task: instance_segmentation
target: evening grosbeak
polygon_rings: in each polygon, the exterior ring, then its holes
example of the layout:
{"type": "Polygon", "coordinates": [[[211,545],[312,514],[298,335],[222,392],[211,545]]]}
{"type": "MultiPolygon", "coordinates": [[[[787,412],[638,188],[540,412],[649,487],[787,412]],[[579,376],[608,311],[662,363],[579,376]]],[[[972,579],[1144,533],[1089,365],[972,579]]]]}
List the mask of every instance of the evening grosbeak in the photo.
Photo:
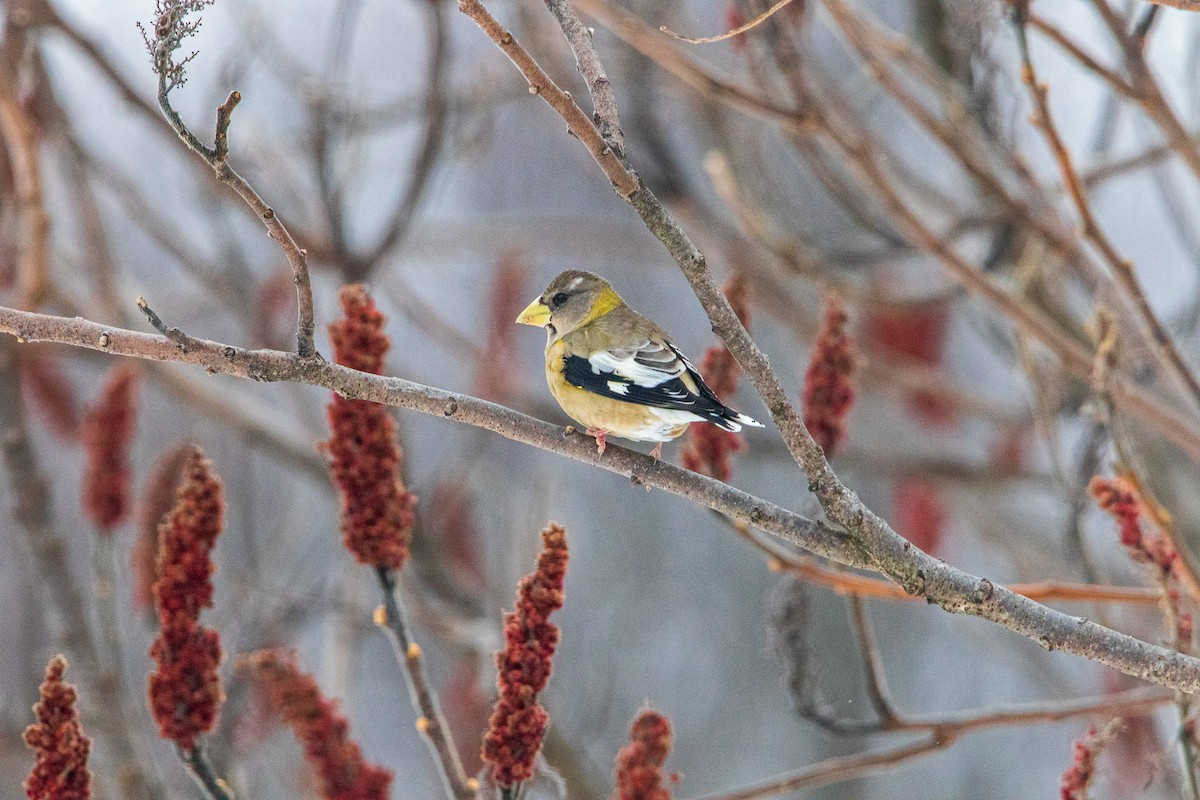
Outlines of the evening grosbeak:
{"type": "Polygon", "coordinates": [[[524,309],[515,322],[546,328],[545,371],[550,390],[562,409],[596,438],[598,452],[603,454],[608,434],[631,440],[658,442],[651,454],[659,458],[663,443],[679,437],[692,422],[708,422],[735,433],[745,425],[762,427],[761,423],[724,405],[660,326],[629,308],[606,280],[587,271],[567,270],[554,278],[544,292],[524,309]]]}

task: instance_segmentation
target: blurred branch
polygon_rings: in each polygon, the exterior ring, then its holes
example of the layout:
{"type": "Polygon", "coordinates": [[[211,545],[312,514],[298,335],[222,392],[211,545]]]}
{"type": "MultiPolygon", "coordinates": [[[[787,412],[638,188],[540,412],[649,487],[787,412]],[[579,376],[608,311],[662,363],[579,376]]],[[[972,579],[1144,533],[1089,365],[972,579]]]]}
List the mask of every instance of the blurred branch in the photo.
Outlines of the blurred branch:
{"type": "Polygon", "coordinates": [[[1059,167],[1065,185],[1082,223],[1083,234],[1103,256],[1108,266],[1132,301],[1148,339],[1154,346],[1159,358],[1196,405],[1200,406],[1200,383],[1180,354],[1168,332],[1158,319],[1150,305],[1130,262],[1122,257],[1098,223],[1092,211],[1090,203],[1049,109],[1047,87],[1039,82],[1030,54],[1024,17],[1017,11],[1014,17],[1021,56],[1023,78],[1030,92],[1036,111],[1036,124],[1042,131],[1059,167]]]}
{"type": "MultiPolygon", "coordinates": [[[[422,5],[425,16],[429,52],[425,69],[426,84],[422,105],[426,116],[421,140],[412,159],[407,186],[376,245],[363,256],[355,259],[352,265],[361,272],[368,272],[405,237],[411,226],[417,210],[428,187],[438,160],[446,145],[449,108],[446,83],[448,73],[449,33],[446,17],[446,7],[441,0],[426,0],[422,5]]],[[[348,278],[360,280],[366,275],[349,274],[348,278]]]]}
{"type": "MultiPolygon", "coordinates": [[[[840,567],[822,564],[810,557],[793,553],[755,533],[744,520],[728,520],[735,531],[768,557],[770,569],[786,570],[804,581],[831,589],[838,595],[896,601],[922,601],[923,597],[909,594],[896,584],[848,571],[840,567]]],[[[1158,605],[1161,595],[1156,589],[1141,587],[1129,587],[1050,581],[1006,584],[1010,591],[1041,603],[1054,602],[1108,602],[1138,605],[1158,605]]]]}
{"type": "Polygon", "coordinates": [[[936,737],[928,737],[909,743],[865,753],[830,758],[803,769],[774,778],[766,782],[731,792],[709,794],[691,800],[752,800],[805,789],[831,785],[860,778],[898,765],[951,745],[953,740],[941,740],[936,737]]]}
{"type": "Polygon", "coordinates": [[[749,800],[851,780],[953,745],[960,736],[979,730],[996,727],[1054,722],[1077,717],[1143,710],[1169,702],[1174,697],[1170,692],[1144,687],[1113,694],[1062,701],[1030,704],[980,712],[971,712],[915,723],[912,728],[927,728],[932,732],[929,737],[887,749],[831,758],[808,767],[734,792],[705,795],[694,800],[749,800]]]}
{"type": "Polygon", "coordinates": [[[50,218],[46,210],[42,176],[39,127],[18,99],[16,65],[20,61],[19,53],[14,51],[24,41],[24,37],[14,36],[0,48],[0,137],[8,154],[8,163],[11,167],[21,231],[19,238],[17,264],[17,284],[20,306],[31,309],[40,307],[46,298],[49,284],[50,218]]]}
{"type": "Polygon", "coordinates": [[[983,617],[1052,649],[1060,649],[1102,663],[1136,677],[1190,692],[1200,690],[1200,660],[1121,634],[1083,618],[1066,615],[1024,598],[989,580],[971,575],[920,552],[897,535],[896,554],[886,540],[878,549],[828,527],[722,483],[614,445],[599,458],[590,439],[489,402],[396,378],[376,376],[281,351],[244,349],[192,337],[152,316],[155,323],[171,336],[142,334],[91,322],[0,308],[0,330],[24,342],[58,342],[127,356],[200,365],[211,371],[257,380],[298,382],[326,388],[347,397],[402,407],[481,428],[630,478],[634,484],[657,487],[754,525],[796,545],[845,564],[880,571],[948,611],[983,617]],[[902,558],[913,571],[911,576],[897,564],[902,558]]]}
{"type": "Polygon", "coordinates": [[[1189,11],[1200,11],[1200,0],[1145,0],[1155,5],[1174,8],[1189,11]]]}

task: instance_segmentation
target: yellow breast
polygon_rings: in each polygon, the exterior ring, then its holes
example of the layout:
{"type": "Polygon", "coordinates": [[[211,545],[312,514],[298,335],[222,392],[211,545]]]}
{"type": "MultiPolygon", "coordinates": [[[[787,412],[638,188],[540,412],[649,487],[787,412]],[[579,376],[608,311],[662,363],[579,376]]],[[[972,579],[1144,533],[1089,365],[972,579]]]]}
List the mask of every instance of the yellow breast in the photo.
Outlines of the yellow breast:
{"type": "Polygon", "coordinates": [[[601,429],[615,436],[635,441],[671,441],[683,433],[689,424],[666,419],[654,408],[631,402],[610,398],[587,391],[567,382],[564,376],[565,343],[559,341],[550,344],[546,350],[546,374],[550,391],[560,406],[572,419],[588,428],[601,429]]]}

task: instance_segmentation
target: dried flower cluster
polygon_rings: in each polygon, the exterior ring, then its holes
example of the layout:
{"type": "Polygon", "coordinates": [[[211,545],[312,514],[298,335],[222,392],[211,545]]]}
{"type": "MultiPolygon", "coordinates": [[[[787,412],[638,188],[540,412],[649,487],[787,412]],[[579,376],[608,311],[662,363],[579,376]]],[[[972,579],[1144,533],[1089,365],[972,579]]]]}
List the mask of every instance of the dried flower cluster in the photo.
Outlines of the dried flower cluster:
{"type": "MultiPolygon", "coordinates": [[[[681,452],[681,463],[684,468],[727,482],[731,475],[730,455],[745,448],[745,441],[741,434],[727,431],[710,424],[696,424],[689,427],[687,444],[681,452]]],[[[722,343],[707,349],[699,369],[710,387],[719,398],[728,399],[735,391],[740,368],[734,357],[722,343]]],[[[727,299],[744,326],[749,327],[748,285],[740,274],[735,274],[723,290],[727,299]]]]}
{"type": "Polygon", "coordinates": [[[108,534],[125,519],[129,512],[132,475],[130,452],[135,431],[137,406],[137,371],[128,367],[119,367],[112,371],[95,404],[86,411],[82,427],[86,458],[83,485],[83,509],[86,517],[97,526],[101,533],[108,534]]]}
{"type": "Polygon", "coordinates": [[[19,362],[21,383],[27,399],[27,405],[37,413],[51,433],[64,440],[75,440],[79,436],[82,423],[74,387],[68,375],[63,371],[60,361],[40,351],[30,350],[22,354],[19,362]]]}
{"type": "Polygon", "coordinates": [[[201,19],[187,20],[188,15],[198,13],[212,4],[214,0],[156,0],[153,32],[148,32],[139,21],[138,25],[155,72],[165,79],[167,90],[186,83],[186,65],[198,54],[194,51],[178,60],[174,56],[185,40],[195,35],[201,25],[201,19]]]}
{"type": "Polygon", "coordinates": [[[133,601],[135,608],[142,610],[151,608],[153,604],[153,584],[158,578],[159,534],[160,527],[168,513],[173,509],[176,501],[176,491],[183,468],[192,451],[191,445],[181,444],[168,451],[159,458],[147,480],[138,511],[137,524],[137,536],[132,553],[133,589],[133,601]]]}
{"type": "Polygon", "coordinates": [[[1061,790],[1061,800],[1086,800],[1089,787],[1095,775],[1096,759],[1107,743],[1113,739],[1121,730],[1121,720],[1113,719],[1101,731],[1092,726],[1083,738],[1074,742],[1074,755],[1072,764],[1062,775],[1060,786],[1061,790]]]}
{"type": "Polygon", "coordinates": [[[671,742],[671,729],[668,719],[658,712],[646,709],[640,712],[632,724],[630,732],[630,743],[619,752],[617,760],[616,781],[619,800],[670,800],[670,793],[663,785],[663,765],[669,754],[671,742]]]}
{"type": "MultiPolygon", "coordinates": [[[[332,436],[325,446],[331,460],[331,472],[341,494],[341,529],[344,543],[360,563],[393,569],[399,569],[408,558],[414,517],[415,496],[404,489],[399,476],[402,454],[388,410],[379,404],[334,395],[327,411],[332,436]]],[[[329,325],[336,363],[364,372],[381,375],[390,342],[384,331],[384,318],[363,285],[344,286],[338,294],[345,318],[329,325]]]]}
{"type": "MultiPolygon", "coordinates": [[[[928,367],[937,367],[943,363],[947,330],[950,318],[947,303],[940,301],[902,308],[873,310],[865,320],[866,333],[874,351],[883,356],[898,356],[928,367]]],[[[929,426],[942,427],[953,424],[956,418],[956,409],[943,397],[932,392],[916,391],[908,397],[908,406],[915,415],[929,426]]]]}
{"type": "Polygon", "coordinates": [[[87,765],[91,744],[90,740],[83,732],[75,706],[77,695],[75,687],[62,679],[68,662],[59,654],[50,660],[40,690],[40,702],[33,707],[38,721],[24,731],[24,741],[35,753],[35,764],[25,784],[26,795],[31,800],[87,800],[91,797],[90,776],[87,765]]]}
{"type": "Polygon", "coordinates": [[[512,252],[505,254],[499,259],[486,295],[488,301],[485,332],[486,346],[478,352],[479,358],[476,367],[475,386],[479,396],[497,403],[504,403],[512,397],[515,372],[510,368],[516,355],[515,328],[513,321],[525,304],[527,295],[527,272],[524,259],[512,252]]]}
{"type": "Polygon", "coordinates": [[[847,332],[848,317],[839,299],[831,294],[826,297],[820,326],[804,381],[803,400],[803,418],[805,426],[814,439],[824,450],[827,457],[834,455],[845,439],[845,419],[854,401],[852,378],[856,366],[853,341],[847,332]]]}
{"type": "Polygon", "coordinates": [[[294,654],[277,650],[262,650],[240,659],[240,665],[253,671],[259,687],[265,694],[270,704],[291,727],[302,746],[307,760],[317,773],[321,798],[325,800],[387,800],[393,776],[390,771],[365,761],[358,745],[349,738],[349,722],[338,712],[337,703],[323,697],[315,680],[298,669],[294,654]]]}
{"type": "Polygon", "coordinates": [[[158,666],[148,679],[149,705],[163,738],[175,741],[183,750],[191,750],[198,736],[213,729],[224,696],[217,670],[222,656],[218,632],[199,624],[201,610],[212,605],[213,594],[211,553],[221,530],[224,506],[222,485],[202,451],[192,447],[186,463],[176,505],[159,529],[158,579],[152,587],[158,614],[159,630],[149,653],[158,666]]]}
{"type": "Polygon", "coordinates": [[[480,544],[480,534],[476,518],[474,502],[470,492],[461,481],[444,481],[437,484],[430,494],[428,517],[434,536],[442,549],[446,563],[463,589],[474,591],[486,586],[487,582],[480,544]]]}
{"type": "Polygon", "coordinates": [[[1188,610],[1179,554],[1171,539],[1161,531],[1143,528],[1141,521],[1142,504],[1135,486],[1123,477],[1108,479],[1097,476],[1089,483],[1089,492],[1097,499],[1099,506],[1118,522],[1121,543],[1127,548],[1132,559],[1150,566],[1154,571],[1155,578],[1163,594],[1164,607],[1172,626],[1177,648],[1185,652],[1190,650],[1193,631],[1193,614],[1188,610]]]}
{"type": "Polygon", "coordinates": [[[516,609],[505,616],[506,649],[496,655],[499,697],[489,723],[481,754],[482,759],[491,765],[493,777],[497,784],[507,787],[531,778],[534,764],[548,723],[548,714],[537,702],[537,695],[546,685],[550,677],[552,657],[559,638],[559,629],[548,621],[549,614],[563,606],[563,588],[568,559],[568,550],[564,528],[552,523],[542,533],[543,547],[534,572],[521,580],[518,586],[516,609]]]}
{"type": "Polygon", "coordinates": [[[935,484],[923,476],[899,477],[892,488],[891,509],[891,521],[896,530],[921,550],[935,554],[941,545],[947,516],[945,507],[935,484]]]}

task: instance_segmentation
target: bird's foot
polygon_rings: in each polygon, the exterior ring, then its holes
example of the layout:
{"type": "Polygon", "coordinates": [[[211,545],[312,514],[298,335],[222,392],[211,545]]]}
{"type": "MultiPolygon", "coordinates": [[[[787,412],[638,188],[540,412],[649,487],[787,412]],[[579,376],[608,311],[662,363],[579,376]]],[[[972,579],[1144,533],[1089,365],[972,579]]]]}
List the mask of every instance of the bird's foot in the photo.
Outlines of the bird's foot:
{"type": "Polygon", "coordinates": [[[663,442],[658,442],[649,454],[657,461],[660,460],[662,452],[663,442]]]}
{"type": "Polygon", "coordinates": [[[596,439],[598,456],[603,454],[606,448],[606,440],[607,430],[598,428],[589,428],[586,431],[587,434],[592,436],[596,439]]]}

